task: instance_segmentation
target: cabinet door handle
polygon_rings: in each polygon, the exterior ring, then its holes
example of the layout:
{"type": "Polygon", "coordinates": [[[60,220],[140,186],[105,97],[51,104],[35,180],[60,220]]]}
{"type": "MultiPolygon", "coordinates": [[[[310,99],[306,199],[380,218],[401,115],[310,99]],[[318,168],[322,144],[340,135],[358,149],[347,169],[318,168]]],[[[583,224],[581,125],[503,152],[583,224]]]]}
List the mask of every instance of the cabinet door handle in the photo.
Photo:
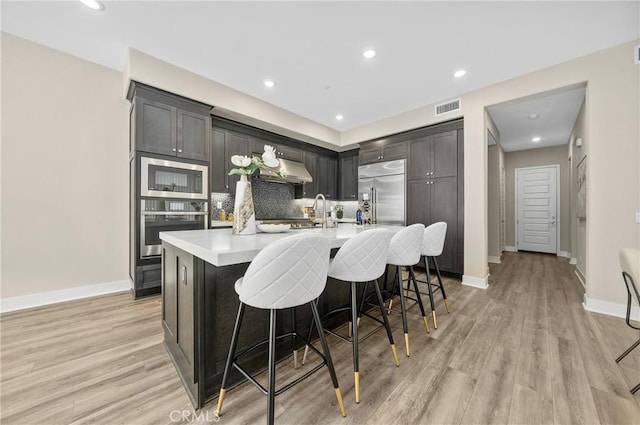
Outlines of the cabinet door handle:
{"type": "Polygon", "coordinates": [[[175,152],[176,152],[176,148],[172,148],[172,151],[175,152]]]}
{"type": "Polygon", "coordinates": [[[433,175],[434,173],[435,172],[430,172],[430,175],[433,175]]]}
{"type": "Polygon", "coordinates": [[[182,149],[178,149],[178,153],[182,153],[182,149]]]}
{"type": "Polygon", "coordinates": [[[183,265],[181,268],[181,275],[182,283],[185,285],[187,285],[187,267],[183,265]]]}

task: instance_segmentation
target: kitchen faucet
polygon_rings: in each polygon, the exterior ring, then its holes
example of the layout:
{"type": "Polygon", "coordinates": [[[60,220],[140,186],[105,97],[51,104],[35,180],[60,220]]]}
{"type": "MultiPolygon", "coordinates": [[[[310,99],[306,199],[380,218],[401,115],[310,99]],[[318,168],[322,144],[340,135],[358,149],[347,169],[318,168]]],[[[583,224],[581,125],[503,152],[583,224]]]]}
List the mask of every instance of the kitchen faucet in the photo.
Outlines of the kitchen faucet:
{"type": "Polygon", "coordinates": [[[313,207],[316,212],[317,208],[318,198],[322,198],[323,204],[323,212],[322,219],[318,219],[320,223],[321,221],[323,229],[327,227],[327,214],[326,203],[326,199],[324,195],[319,193],[315,197],[313,207]]]}

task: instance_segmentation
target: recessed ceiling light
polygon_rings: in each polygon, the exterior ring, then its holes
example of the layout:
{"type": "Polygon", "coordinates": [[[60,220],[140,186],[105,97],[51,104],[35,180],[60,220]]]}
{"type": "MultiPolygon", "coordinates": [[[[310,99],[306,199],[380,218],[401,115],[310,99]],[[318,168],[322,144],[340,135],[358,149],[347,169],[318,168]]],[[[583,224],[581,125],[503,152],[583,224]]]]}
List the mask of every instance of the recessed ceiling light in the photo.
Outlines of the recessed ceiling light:
{"type": "Polygon", "coordinates": [[[271,88],[275,86],[275,82],[271,80],[265,80],[264,83],[265,86],[269,88],[271,88]]]}
{"type": "Polygon", "coordinates": [[[539,142],[541,139],[541,137],[537,136],[535,137],[534,137],[531,139],[533,143],[534,142],[539,142]]]}
{"type": "Polygon", "coordinates": [[[105,8],[104,4],[101,1],[97,0],[81,0],[82,3],[88,7],[94,10],[103,11],[105,8]]]}
{"type": "Polygon", "coordinates": [[[527,118],[532,119],[536,119],[540,116],[538,114],[534,113],[531,114],[527,116],[529,117],[527,118]]]}
{"type": "Polygon", "coordinates": [[[364,50],[363,55],[366,59],[370,59],[374,57],[375,57],[376,53],[375,50],[371,49],[367,48],[369,49],[364,50]]]}
{"type": "Polygon", "coordinates": [[[455,71],[453,75],[455,76],[453,77],[459,78],[464,77],[462,76],[466,75],[466,70],[462,69],[461,70],[455,71]]]}
{"type": "Polygon", "coordinates": [[[339,114],[335,116],[336,120],[341,121],[344,119],[344,116],[340,114],[339,114]]]}

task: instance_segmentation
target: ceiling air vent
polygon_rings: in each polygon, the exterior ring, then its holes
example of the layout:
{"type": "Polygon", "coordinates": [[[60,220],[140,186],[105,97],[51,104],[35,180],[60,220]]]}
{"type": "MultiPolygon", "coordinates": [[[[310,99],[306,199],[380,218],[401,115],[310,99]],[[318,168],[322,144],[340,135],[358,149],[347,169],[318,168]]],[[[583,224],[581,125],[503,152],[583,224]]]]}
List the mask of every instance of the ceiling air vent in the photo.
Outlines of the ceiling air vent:
{"type": "Polygon", "coordinates": [[[440,104],[435,106],[435,115],[437,116],[445,114],[451,112],[456,111],[460,109],[460,105],[461,99],[457,99],[452,101],[440,104]]]}
{"type": "Polygon", "coordinates": [[[638,45],[634,47],[634,63],[636,64],[640,64],[640,45],[638,45]]]}

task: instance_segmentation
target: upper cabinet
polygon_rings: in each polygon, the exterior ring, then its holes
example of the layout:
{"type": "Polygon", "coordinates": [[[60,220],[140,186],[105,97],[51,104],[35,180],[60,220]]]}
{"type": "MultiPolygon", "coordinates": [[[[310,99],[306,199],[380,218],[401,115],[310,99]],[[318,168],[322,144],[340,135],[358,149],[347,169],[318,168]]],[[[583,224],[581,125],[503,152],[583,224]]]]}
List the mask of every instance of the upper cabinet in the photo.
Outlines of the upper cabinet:
{"type": "Polygon", "coordinates": [[[352,151],[345,154],[340,154],[338,179],[339,183],[338,199],[342,201],[353,201],[357,200],[358,180],[358,151],[352,151]]]}
{"type": "Polygon", "coordinates": [[[409,141],[408,170],[408,180],[447,177],[456,176],[458,169],[457,155],[458,145],[457,130],[453,130],[442,133],[419,138],[409,141]]]}
{"type": "Polygon", "coordinates": [[[134,136],[131,141],[131,148],[140,151],[208,162],[210,154],[211,120],[209,113],[212,107],[134,82],[132,82],[128,94],[128,98],[132,103],[131,126],[133,127],[131,131],[134,136]]]}
{"type": "Polygon", "coordinates": [[[374,141],[361,144],[359,163],[362,165],[393,160],[404,159],[407,157],[407,146],[406,142],[399,142],[389,143],[385,141],[374,141]]]}
{"type": "Polygon", "coordinates": [[[235,167],[231,162],[231,157],[235,155],[249,156],[250,152],[251,140],[249,136],[218,128],[213,128],[212,133],[212,138],[210,183],[212,192],[221,193],[235,193],[235,187],[240,178],[240,175],[228,175],[229,171],[235,167]]]}
{"type": "Polygon", "coordinates": [[[276,152],[276,157],[299,162],[303,162],[303,152],[301,149],[283,144],[272,144],[257,138],[252,138],[251,147],[251,153],[257,155],[261,155],[264,151],[264,145],[270,145],[274,147],[276,152]]]}

